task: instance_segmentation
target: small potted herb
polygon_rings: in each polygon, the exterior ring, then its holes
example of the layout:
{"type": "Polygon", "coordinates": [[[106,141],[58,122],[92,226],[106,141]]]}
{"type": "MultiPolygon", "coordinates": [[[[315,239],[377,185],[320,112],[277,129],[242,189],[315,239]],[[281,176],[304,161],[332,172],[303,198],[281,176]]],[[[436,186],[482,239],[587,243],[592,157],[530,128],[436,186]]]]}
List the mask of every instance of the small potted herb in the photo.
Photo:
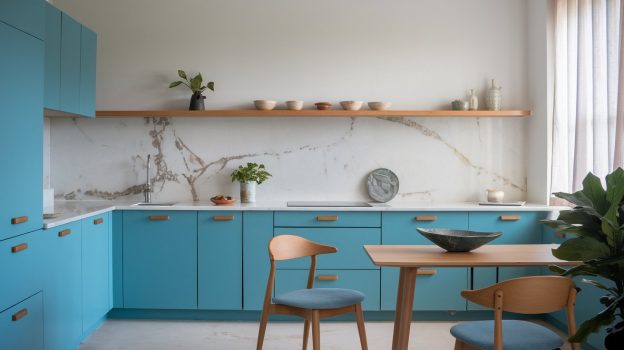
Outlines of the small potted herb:
{"type": "Polygon", "coordinates": [[[248,163],[244,166],[240,166],[231,173],[232,182],[237,181],[240,183],[240,195],[242,203],[251,203],[255,202],[256,184],[261,184],[268,179],[272,175],[265,170],[264,164],[248,163]]]}
{"type": "Polygon", "coordinates": [[[206,97],[202,94],[204,90],[208,89],[214,92],[214,82],[210,81],[205,85],[203,85],[203,78],[200,72],[189,80],[184,70],[178,70],[179,77],[183,79],[170,83],[169,88],[176,87],[180,85],[184,85],[188,87],[193,93],[191,97],[190,103],[189,110],[205,110],[204,101],[206,97]]]}

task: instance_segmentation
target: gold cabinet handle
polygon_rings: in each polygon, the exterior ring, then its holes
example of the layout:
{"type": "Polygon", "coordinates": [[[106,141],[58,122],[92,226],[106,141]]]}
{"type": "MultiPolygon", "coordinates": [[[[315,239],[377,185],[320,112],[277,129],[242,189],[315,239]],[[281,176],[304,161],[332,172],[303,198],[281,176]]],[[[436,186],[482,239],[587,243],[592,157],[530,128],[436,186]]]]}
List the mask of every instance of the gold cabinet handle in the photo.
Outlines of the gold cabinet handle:
{"type": "Polygon", "coordinates": [[[16,224],[20,224],[24,223],[28,221],[28,216],[18,216],[20,217],[15,217],[11,219],[11,224],[16,225],[16,224]]]}
{"type": "Polygon", "coordinates": [[[516,215],[502,215],[498,218],[502,221],[516,221],[520,220],[521,217],[516,215]]]}
{"type": "Polygon", "coordinates": [[[317,275],[316,278],[317,280],[322,281],[334,281],[338,280],[338,276],[336,275],[317,275]]]}
{"type": "Polygon", "coordinates": [[[166,215],[150,215],[149,218],[149,220],[154,221],[165,221],[170,219],[170,216],[166,215]]]}
{"type": "Polygon", "coordinates": [[[11,248],[11,252],[13,253],[17,253],[25,250],[28,249],[28,244],[26,243],[21,243],[21,244],[14,246],[11,248]]]}
{"type": "Polygon", "coordinates": [[[28,313],[28,309],[24,308],[12,315],[12,321],[17,321],[25,317],[28,313]]]}
{"type": "Polygon", "coordinates": [[[435,221],[437,220],[437,216],[433,216],[434,215],[430,216],[416,216],[415,219],[417,221],[435,221]]]}
{"type": "Polygon", "coordinates": [[[68,235],[71,234],[71,230],[69,229],[65,229],[63,230],[58,232],[58,237],[63,237],[68,235]]]}
{"type": "Polygon", "coordinates": [[[417,270],[416,274],[422,276],[429,276],[437,274],[437,270],[435,269],[421,269],[417,270]]]}
{"type": "Polygon", "coordinates": [[[103,223],[103,219],[101,218],[96,218],[98,219],[94,219],[93,222],[94,225],[98,225],[103,223]]]}
{"type": "Polygon", "coordinates": [[[232,215],[223,216],[215,215],[214,217],[213,215],[213,220],[216,221],[230,221],[234,220],[234,216],[232,215]]]}
{"type": "Polygon", "coordinates": [[[338,220],[338,216],[317,216],[317,221],[336,221],[338,220]]]}

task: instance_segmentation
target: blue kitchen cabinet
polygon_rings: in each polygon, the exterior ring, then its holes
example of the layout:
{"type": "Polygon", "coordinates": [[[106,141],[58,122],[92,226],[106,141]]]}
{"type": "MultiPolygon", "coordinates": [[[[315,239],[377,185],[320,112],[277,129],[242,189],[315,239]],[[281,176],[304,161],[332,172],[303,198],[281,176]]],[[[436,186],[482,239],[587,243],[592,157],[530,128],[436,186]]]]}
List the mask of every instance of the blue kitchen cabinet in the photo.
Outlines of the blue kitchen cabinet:
{"type": "Polygon", "coordinates": [[[123,212],[116,210],[111,213],[111,239],[108,246],[111,247],[111,260],[110,268],[112,272],[110,277],[111,289],[111,307],[116,308],[123,308],[123,212]]]}
{"type": "Polygon", "coordinates": [[[381,227],[381,212],[365,211],[360,212],[354,211],[347,212],[333,211],[312,211],[307,210],[303,211],[297,211],[275,212],[275,226],[284,227],[381,227]]]}
{"type": "Polygon", "coordinates": [[[242,310],[242,284],[243,258],[242,253],[243,249],[242,236],[242,212],[218,212],[207,211],[198,213],[198,308],[214,310],[242,310]]]}
{"type": "Polygon", "coordinates": [[[36,294],[4,311],[0,312],[0,349],[15,350],[43,350],[44,346],[43,308],[42,293],[40,292],[36,294]]]}
{"type": "Polygon", "coordinates": [[[52,5],[46,2],[45,40],[45,56],[44,107],[53,110],[61,110],[60,92],[61,80],[61,40],[62,12],[52,5]]]}
{"type": "MultiPolygon", "coordinates": [[[[45,7],[45,2],[42,0],[2,0],[0,3],[0,21],[1,21],[26,33],[42,40],[44,39],[45,7]]],[[[2,45],[3,49],[9,46],[2,45]]]]}
{"type": "Polygon", "coordinates": [[[108,312],[111,308],[110,297],[110,277],[109,273],[110,255],[109,247],[110,237],[110,212],[88,218],[82,220],[82,318],[82,328],[83,332],[87,332],[95,326],[108,312]]]}
{"type": "Polygon", "coordinates": [[[80,221],[67,224],[42,231],[45,241],[47,263],[41,267],[41,271],[44,275],[46,280],[44,287],[44,325],[45,329],[44,340],[46,350],[65,350],[75,348],[82,337],[82,316],[83,312],[82,291],[82,226],[80,221]]]}
{"type": "Polygon", "coordinates": [[[243,310],[262,310],[265,291],[269,274],[270,264],[268,249],[269,242],[273,237],[273,212],[267,211],[244,211],[243,217],[243,310]]]}
{"type": "MultiPolygon", "coordinates": [[[[2,196],[0,196],[0,240],[5,239],[42,228],[42,194],[43,122],[42,114],[43,108],[43,67],[44,45],[42,41],[17,29],[0,22],[0,47],[5,48],[0,55],[0,136],[0,162],[5,170],[2,176],[2,196]]],[[[0,13],[7,2],[1,2],[0,13]]],[[[9,5],[16,1],[8,1],[9,5]]]]}
{"type": "Polygon", "coordinates": [[[93,31],[83,25],[81,28],[81,42],[80,51],[81,55],[80,78],[80,109],[79,114],[85,116],[95,118],[96,86],[96,66],[97,44],[97,34],[93,31]]]}
{"type": "Polygon", "coordinates": [[[123,301],[125,308],[163,309],[197,309],[197,211],[138,211],[124,211],[123,216],[123,301]]]}
{"type": "Polygon", "coordinates": [[[81,76],[81,37],[82,25],[66,14],[62,12],[61,31],[61,59],[60,74],[61,78],[60,83],[60,110],[72,114],[80,114],[80,98],[81,76]]]}
{"type": "MultiPolygon", "coordinates": [[[[419,311],[457,310],[462,311],[466,310],[466,302],[459,293],[469,287],[469,268],[424,268],[419,270],[424,274],[417,275],[413,309],[419,311]]],[[[389,245],[432,245],[430,241],[416,231],[416,227],[425,228],[437,228],[468,229],[468,213],[464,212],[383,212],[382,217],[383,222],[382,233],[382,243],[389,245]]],[[[394,310],[396,306],[396,300],[399,272],[399,268],[383,267],[381,271],[381,310],[394,310]]]]}

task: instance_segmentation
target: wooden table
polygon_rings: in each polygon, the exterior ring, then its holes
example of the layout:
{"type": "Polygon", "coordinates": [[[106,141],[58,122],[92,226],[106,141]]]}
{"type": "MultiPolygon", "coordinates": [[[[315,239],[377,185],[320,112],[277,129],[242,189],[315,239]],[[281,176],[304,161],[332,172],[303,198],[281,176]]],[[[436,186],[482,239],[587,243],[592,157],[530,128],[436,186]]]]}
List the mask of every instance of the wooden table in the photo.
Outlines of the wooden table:
{"type": "Polygon", "coordinates": [[[365,250],[375,265],[389,267],[400,267],[392,350],[408,350],[409,336],[412,314],[415,285],[418,267],[471,267],[504,266],[546,266],[550,265],[571,266],[579,265],[579,262],[562,261],[553,256],[551,250],[559,245],[553,244],[521,244],[517,245],[487,245],[470,252],[451,253],[433,245],[364,245],[365,250]]]}

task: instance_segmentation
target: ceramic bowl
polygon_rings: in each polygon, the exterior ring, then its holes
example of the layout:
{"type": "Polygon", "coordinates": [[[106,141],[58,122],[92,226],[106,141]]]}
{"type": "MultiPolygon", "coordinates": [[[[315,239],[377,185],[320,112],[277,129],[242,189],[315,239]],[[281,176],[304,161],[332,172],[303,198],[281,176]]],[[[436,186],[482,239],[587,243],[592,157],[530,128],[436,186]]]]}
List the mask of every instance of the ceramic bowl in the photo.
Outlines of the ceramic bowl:
{"type": "Polygon", "coordinates": [[[301,110],[303,107],[304,101],[298,100],[294,100],[292,101],[286,101],[286,105],[287,109],[292,110],[301,110]]]}
{"type": "Polygon", "coordinates": [[[363,102],[361,101],[341,101],[340,104],[344,110],[350,110],[354,111],[356,110],[360,110],[363,104],[363,102]]]}
{"type": "Polygon", "coordinates": [[[273,110],[275,107],[277,103],[276,101],[268,100],[255,100],[254,103],[256,109],[261,110],[273,110]]]}
{"type": "Polygon", "coordinates": [[[468,110],[469,106],[469,101],[455,100],[451,103],[452,110],[468,110]]]}
{"type": "Polygon", "coordinates": [[[229,200],[227,197],[219,196],[215,196],[217,197],[213,197],[210,199],[214,204],[219,205],[231,205],[235,203],[236,201],[236,199],[229,197],[229,200]]]}
{"type": "Polygon", "coordinates": [[[331,109],[332,104],[328,102],[319,102],[314,104],[318,110],[326,110],[331,109]]]}
{"type": "Polygon", "coordinates": [[[392,104],[392,102],[386,102],[380,101],[378,102],[368,102],[368,105],[371,110],[386,110],[390,108],[392,104]]]}
{"type": "Polygon", "coordinates": [[[467,252],[475,249],[501,236],[502,232],[481,232],[460,230],[444,229],[433,229],[417,228],[417,231],[438,246],[450,252],[467,252]]]}

